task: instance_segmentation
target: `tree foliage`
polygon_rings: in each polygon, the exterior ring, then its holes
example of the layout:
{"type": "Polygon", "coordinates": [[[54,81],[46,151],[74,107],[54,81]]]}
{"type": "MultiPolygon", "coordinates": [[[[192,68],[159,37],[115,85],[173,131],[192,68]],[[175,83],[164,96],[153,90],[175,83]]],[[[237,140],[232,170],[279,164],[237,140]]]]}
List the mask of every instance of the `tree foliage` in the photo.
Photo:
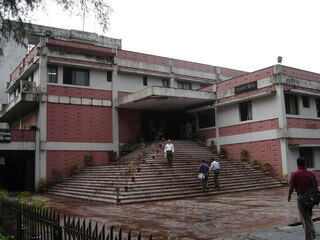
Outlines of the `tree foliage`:
{"type": "MultiPolygon", "coordinates": [[[[18,44],[25,45],[24,39],[27,35],[28,31],[31,27],[31,24],[27,24],[29,23],[31,12],[42,7],[44,10],[46,5],[47,0],[0,0],[0,44],[2,39],[6,39],[13,38],[18,44]]],[[[95,15],[96,19],[101,27],[103,32],[106,32],[109,28],[110,21],[109,17],[111,12],[112,12],[112,8],[107,4],[105,0],[51,0],[58,5],[62,6],[64,10],[72,14],[79,14],[93,12],[95,15]]],[[[3,55],[3,50],[0,45],[0,55],[3,55]]]]}

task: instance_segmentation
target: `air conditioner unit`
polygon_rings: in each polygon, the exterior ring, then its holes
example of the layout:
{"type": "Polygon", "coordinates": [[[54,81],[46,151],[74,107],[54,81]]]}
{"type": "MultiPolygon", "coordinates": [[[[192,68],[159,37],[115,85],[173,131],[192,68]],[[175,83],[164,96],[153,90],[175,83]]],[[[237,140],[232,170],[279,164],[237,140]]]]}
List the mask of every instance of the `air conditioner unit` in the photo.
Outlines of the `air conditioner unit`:
{"type": "Polygon", "coordinates": [[[33,93],[34,91],[34,87],[33,82],[27,81],[21,81],[21,93],[33,93]]]}

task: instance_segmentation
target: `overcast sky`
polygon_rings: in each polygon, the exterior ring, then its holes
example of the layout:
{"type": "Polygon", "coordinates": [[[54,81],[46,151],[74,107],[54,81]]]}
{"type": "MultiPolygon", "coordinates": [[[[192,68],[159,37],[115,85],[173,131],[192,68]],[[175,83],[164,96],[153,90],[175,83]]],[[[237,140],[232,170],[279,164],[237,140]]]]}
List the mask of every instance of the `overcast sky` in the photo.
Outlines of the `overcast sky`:
{"type": "MultiPolygon", "coordinates": [[[[200,0],[196,1],[186,0],[108,0],[114,10],[111,16],[111,23],[109,32],[103,34],[109,37],[122,39],[122,48],[128,50],[219,66],[232,68],[247,71],[253,71],[276,64],[278,56],[283,56],[283,64],[294,67],[320,73],[320,35],[319,31],[320,15],[320,0],[200,0]]],[[[33,17],[33,23],[69,29],[77,29],[82,30],[82,16],[71,16],[62,12],[62,9],[49,4],[46,13],[36,12],[33,17]]],[[[94,32],[101,34],[98,24],[93,21],[93,17],[87,16],[85,23],[85,31],[94,32]]]]}

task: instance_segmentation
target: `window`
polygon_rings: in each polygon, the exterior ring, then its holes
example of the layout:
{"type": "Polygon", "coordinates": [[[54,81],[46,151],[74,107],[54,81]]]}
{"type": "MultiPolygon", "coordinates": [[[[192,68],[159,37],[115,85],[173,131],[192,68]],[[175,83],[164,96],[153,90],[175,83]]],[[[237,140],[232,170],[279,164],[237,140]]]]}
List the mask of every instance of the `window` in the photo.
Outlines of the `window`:
{"type": "Polygon", "coordinates": [[[55,65],[48,65],[47,68],[48,79],[47,80],[48,82],[57,83],[58,77],[58,67],[55,65]]]}
{"type": "Polygon", "coordinates": [[[252,105],[251,101],[246,101],[248,102],[243,102],[239,104],[240,116],[240,121],[245,121],[253,119],[252,114],[252,105]]]}
{"type": "Polygon", "coordinates": [[[306,108],[310,108],[310,102],[309,97],[302,97],[303,107],[306,108]]]}
{"type": "Polygon", "coordinates": [[[162,86],[168,88],[170,87],[170,84],[169,79],[162,79],[162,86]]]}
{"type": "Polygon", "coordinates": [[[191,90],[191,83],[178,81],[178,88],[180,89],[191,90]]]}
{"type": "Polygon", "coordinates": [[[313,148],[309,147],[301,147],[303,148],[299,148],[299,156],[305,159],[306,163],[306,167],[308,168],[312,168],[314,167],[313,152],[313,148]]]}
{"type": "Polygon", "coordinates": [[[148,85],[148,80],[147,76],[143,76],[143,85],[146,86],[148,85]]]}
{"type": "Polygon", "coordinates": [[[200,130],[202,128],[212,127],[215,126],[215,113],[214,109],[209,109],[211,110],[201,111],[203,112],[198,112],[198,116],[199,126],[200,130]]]}
{"type": "Polygon", "coordinates": [[[291,95],[285,94],[285,102],[286,114],[291,114],[296,115],[300,114],[298,112],[298,100],[297,96],[293,95],[291,95]]]}
{"type": "Polygon", "coordinates": [[[107,82],[112,82],[112,71],[108,71],[107,74],[107,82]]]}
{"type": "Polygon", "coordinates": [[[63,83],[65,84],[69,84],[83,86],[89,86],[89,70],[79,69],[74,68],[64,67],[63,72],[63,83]]]}
{"type": "Polygon", "coordinates": [[[316,105],[317,113],[317,117],[320,117],[320,99],[316,99],[316,105]]]}

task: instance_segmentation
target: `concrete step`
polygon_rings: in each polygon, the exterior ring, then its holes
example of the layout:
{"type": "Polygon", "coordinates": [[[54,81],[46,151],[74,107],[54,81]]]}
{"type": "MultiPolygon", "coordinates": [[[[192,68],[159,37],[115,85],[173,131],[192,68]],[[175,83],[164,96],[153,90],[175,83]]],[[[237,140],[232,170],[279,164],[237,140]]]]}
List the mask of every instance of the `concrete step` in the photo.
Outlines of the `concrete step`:
{"type": "MultiPolygon", "coordinates": [[[[96,201],[109,202],[114,203],[114,184],[121,185],[121,197],[123,203],[129,203],[147,201],[162,200],[189,197],[202,196],[208,194],[217,194],[217,191],[210,191],[203,194],[201,190],[202,184],[197,178],[198,166],[203,158],[210,164],[212,158],[219,159],[219,155],[210,153],[208,148],[199,146],[197,143],[186,141],[174,141],[176,151],[174,155],[173,168],[169,168],[163,153],[163,147],[160,153],[155,155],[155,159],[151,158],[158,143],[148,145],[145,150],[147,154],[146,163],[141,166],[141,172],[135,172],[136,182],[127,181],[131,189],[126,193],[123,188],[126,183],[126,179],[122,173],[127,167],[130,162],[135,160],[139,152],[138,150],[109,165],[89,167],[80,173],[51,188],[49,193],[62,196],[96,201]]],[[[248,163],[237,160],[219,160],[222,170],[219,178],[222,189],[219,193],[257,189],[280,186],[282,185],[271,177],[266,176],[261,170],[256,170],[248,163]]],[[[213,181],[211,175],[209,178],[209,187],[213,187],[213,181]]]]}

